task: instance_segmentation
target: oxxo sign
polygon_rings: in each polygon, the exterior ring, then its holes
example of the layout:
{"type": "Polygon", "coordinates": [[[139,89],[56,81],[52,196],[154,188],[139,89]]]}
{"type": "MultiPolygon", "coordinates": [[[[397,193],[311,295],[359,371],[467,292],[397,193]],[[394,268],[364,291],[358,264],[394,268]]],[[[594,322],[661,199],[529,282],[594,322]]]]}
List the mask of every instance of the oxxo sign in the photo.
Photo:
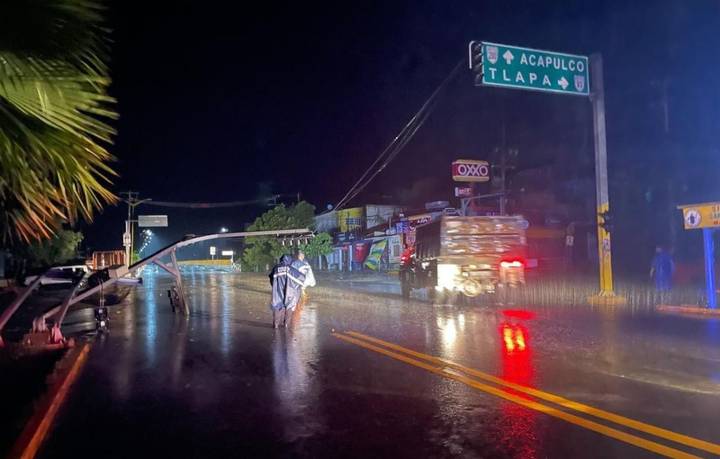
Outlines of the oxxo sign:
{"type": "Polygon", "coordinates": [[[452,163],[452,175],[454,181],[463,182],[487,182],[490,178],[490,167],[488,161],[476,160],[470,160],[458,159],[452,163]]]}

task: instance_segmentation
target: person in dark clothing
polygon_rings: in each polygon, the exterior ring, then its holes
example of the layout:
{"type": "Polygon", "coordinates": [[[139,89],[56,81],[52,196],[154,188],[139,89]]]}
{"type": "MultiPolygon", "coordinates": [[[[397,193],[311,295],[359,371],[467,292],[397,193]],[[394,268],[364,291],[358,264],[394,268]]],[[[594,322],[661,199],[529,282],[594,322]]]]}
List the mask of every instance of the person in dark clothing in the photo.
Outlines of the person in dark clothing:
{"type": "Polygon", "coordinates": [[[654,279],[656,290],[660,292],[667,292],[671,290],[672,286],[672,278],[674,271],[674,264],[671,253],[660,245],[656,249],[656,253],[653,259],[650,272],[650,276],[654,279]]]}
{"type": "Polygon", "coordinates": [[[282,314],[282,326],[287,327],[288,322],[292,319],[292,315],[301,297],[302,291],[302,287],[305,281],[305,275],[292,266],[292,257],[286,254],[281,257],[279,263],[274,266],[269,276],[272,289],[271,308],[273,315],[273,328],[278,328],[279,324],[279,314],[282,314]]]}

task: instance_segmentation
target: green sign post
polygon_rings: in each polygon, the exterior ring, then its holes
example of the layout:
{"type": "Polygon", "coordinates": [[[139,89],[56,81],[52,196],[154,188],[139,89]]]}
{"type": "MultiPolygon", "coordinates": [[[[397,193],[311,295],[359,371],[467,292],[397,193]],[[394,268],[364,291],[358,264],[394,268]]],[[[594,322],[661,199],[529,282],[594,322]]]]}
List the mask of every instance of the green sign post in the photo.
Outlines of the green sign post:
{"type": "Polygon", "coordinates": [[[613,287],[610,226],[608,221],[611,217],[609,200],[608,185],[606,131],[602,56],[594,54],[590,57],[480,41],[470,41],[469,46],[469,66],[475,75],[475,85],[530,90],[563,94],[587,96],[591,102],[593,113],[595,160],[600,293],[590,298],[590,302],[599,302],[603,304],[620,304],[626,300],[614,294],[613,287]],[[590,93],[590,77],[592,73],[593,89],[590,93]]]}
{"type": "Polygon", "coordinates": [[[589,68],[588,57],[487,42],[470,42],[470,48],[481,46],[481,52],[482,74],[478,81],[482,85],[533,90],[574,95],[590,95],[589,68]]]}

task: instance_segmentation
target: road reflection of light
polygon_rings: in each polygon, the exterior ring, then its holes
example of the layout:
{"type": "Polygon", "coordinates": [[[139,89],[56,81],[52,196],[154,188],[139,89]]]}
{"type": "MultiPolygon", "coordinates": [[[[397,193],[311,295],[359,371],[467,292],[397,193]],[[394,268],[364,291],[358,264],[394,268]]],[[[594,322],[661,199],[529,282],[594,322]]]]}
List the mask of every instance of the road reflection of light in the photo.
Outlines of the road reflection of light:
{"type": "Polygon", "coordinates": [[[524,385],[529,385],[533,384],[534,372],[533,364],[531,360],[531,349],[529,346],[529,333],[526,327],[520,324],[513,324],[505,322],[501,324],[500,331],[502,339],[502,354],[503,378],[516,383],[524,385]]]}
{"type": "Polygon", "coordinates": [[[448,318],[436,317],[436,323],[440,331],[441,340],[445,357],[454,357],[456,349],[457,338],[458,332],[455,320],[455,317],[446,317],[448,318]]]}
{"type": "Polygon", "coordinates": [[[620,319],[615,308],[611,307],[603,308],[599,310],[600,318],[601,330],[603,338],[603,346],[602,350],[603,356],[609,367],[614,372],[621,371],[621,356],[620,351],[616,345],[618,338],[617,338],[619,330],[618,328],[620,319]]]}
{"type": "MultiPolygon", "coordinates": [[[[115,395],[118,399],[125,400],[129,398],[131,389],[131,372],[133,356],[132,344],[136,326],[135,319],[135,310],[139,301],[138,289],[133,289],[130,293],[127,300],[127,306],[122,309],[123,333],[126,338],[122,344],[119,358],[114,368],[115,375],[112,379],[114,383],[115,395]]],[[[111,327],[114,325],[111,321],[111,327]]]]}
{"type": "Polygon", "coordinates": [[[157,339],[157,305],[156,300],[158,292],[156,290],[156,280],[155,276],[149,276],[146,282],[144,278],[145,292],[145,300],[147,306],[145,310],[146,322],[145,343],[149,364],[153,367],[155,363],[157,339]]]}
{"type": "Polygon", "coordinates": [[[220,338],[218,331],[218,326],[223,317],[219,317],[219,312],[220,307],[219,303],[220,299],[219,290],[223,288],[223,286],[219,285],[218,278],[220,275],[216,273],[208,273],[205,277],[205,283],[209,285],[203,286],[209,294],[209,316],[210,336],[220,338]]]}
{"type": "MultiPolygon", "coordinates": [[[[134,336],[136,327],[135,318],[135,309],[139,301],[138,289],[133,289],[130,294],[127,302],[128,306],[123,309],[124,314],[123,323],[124,334],[130,341],[134,336]]],[[[145,283],[147,277],[143,277],[143,282],[145,283]]],[[[146,291],[145,295],[147,295],[146,291]]]]}
{"type": "Polygon", "coordinates": [[[316,327],[308,325],[317,321],[315,310],[308,309],[295,319],[301,320],[299,326],[293,330],[277,330],[273,339],[273,351],[274,393],[277,400],[278,414],[283,419],[284,441],[291,442],[312,436],[323,429],[323,422],[318,409],[318,389],[313,387],[310,376],[310,364],[318,365],[317,350],[316,327]]]}
{"type": "MultiPolygon", "coordinates": [[[[534,387],[535,372],[532,351],[529,329],[523,324],[515,322],[503,321],[499,328],[502,369],[501,377],[506,381],[529,387],[534,387]]],[[[503,401],[501,407],[503,418],[502,434],[509,437],[505,440],[519,450],[517,456],[525,458],[533,458],[538,456],[538,438],[536,425],[537,413],[514,403],[503,401]]],[[[510,389],[505,390],[519,397],[531,400],[527,394],[510,389]]]]}
{"type": "Polygon", "coordinates": [[[233,318],[233,307],[235,292],[227,277],[224,277],[221,287],[222,307],[222,314],[221,318],[222,322],[221,329],[221,351],[224,357],[228,357],[230,351],[231,341],[230,325],[233,318]]]}
{"type": "Polygon", "coordinates": [[[171,385],[174,390],[179,390],[182,386],[183,380],[182,376],[183,364],[185,357],[185,351],[188,340],[188,334],[187,332],[189,320],[188,316],[175,314],[172,318],[175,328],[171,340],[170,345],[172,349],[171,360],[171,385]]]}

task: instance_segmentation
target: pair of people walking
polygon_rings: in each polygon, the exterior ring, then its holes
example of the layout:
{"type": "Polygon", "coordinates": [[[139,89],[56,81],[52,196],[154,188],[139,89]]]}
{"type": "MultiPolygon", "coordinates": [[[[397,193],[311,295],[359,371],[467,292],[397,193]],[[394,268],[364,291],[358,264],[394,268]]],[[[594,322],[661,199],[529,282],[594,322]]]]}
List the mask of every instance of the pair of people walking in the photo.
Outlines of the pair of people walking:
{"type": "Polygon", "coordinates": [[[272,289],[271,308],[273,316],[273,328],[286,327],[292,321],[294,312],[305,298],[304,291],[306,287],[312,287],[317,284],[311,266],[305,260],[305,256],[302,251],[298,251],[294,260],[288,253],[281,257],[278,264],[274,266],[269,276],[272,289]]]}

